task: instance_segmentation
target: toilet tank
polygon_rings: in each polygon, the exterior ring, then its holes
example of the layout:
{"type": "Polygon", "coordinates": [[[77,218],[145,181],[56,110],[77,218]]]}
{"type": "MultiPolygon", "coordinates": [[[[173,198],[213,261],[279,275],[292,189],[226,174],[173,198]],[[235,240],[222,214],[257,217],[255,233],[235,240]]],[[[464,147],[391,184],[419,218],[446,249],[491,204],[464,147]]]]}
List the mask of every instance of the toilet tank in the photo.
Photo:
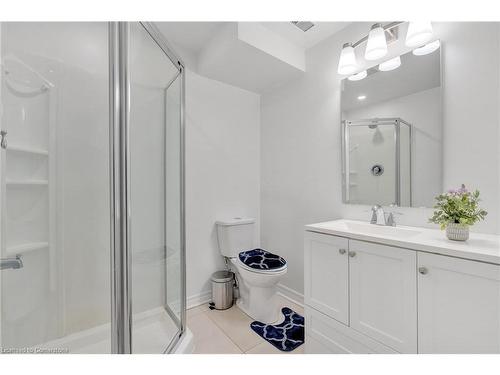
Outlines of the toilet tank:
{"type": "Polygon", "coordinates": [[[230,258],[237,257],[241,251],[250,250],[254,248],[254,233],[255,219],[249,218],[237,218],[239,217],[226,220],[222,220],[216,221],[218,244],[221,255],[230,258]]]}

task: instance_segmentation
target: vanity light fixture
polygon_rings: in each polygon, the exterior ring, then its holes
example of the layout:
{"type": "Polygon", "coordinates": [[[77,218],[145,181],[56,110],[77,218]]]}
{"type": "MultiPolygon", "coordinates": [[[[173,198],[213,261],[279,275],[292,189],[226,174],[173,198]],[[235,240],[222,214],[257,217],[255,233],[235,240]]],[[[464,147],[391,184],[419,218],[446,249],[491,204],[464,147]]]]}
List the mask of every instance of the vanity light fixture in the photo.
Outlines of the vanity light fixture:
{"type": "Polygon", "coordinates": [[[393,70],[397,68],[401,65],[401,60],[400,56],[397,56],[380,64],[379,65],[379,70],[382,71],[389,71],[393,70]]]}
{"type": "Polygon", "coordinates": [[[365,52],[365,60],[377,60],[383,57],[387,54],[387,41],[384,29],[380,23],[377,23],[372,26],[368,36],[367,44],[365,52]]]}
{"type": "Polygon", "coordinates": [[[359,100],[365,100],[366,99],[366,95],[361,95],[356,98],[359,100]]]}
{"type": "MultiPolygon", "coordinates": [[[[407,22],[397,21],[383,25],[379,23],[372,25],[370,33],[354,43],[345,43],[342,48],[337,71],[341,75],[351,75],[363,67],[358,67],[355,54],[355,48],[366,42],[366,48],[364,56],[366,60],[377,60],[385,56],[388,52],[388,44],[398,39],[399,30],[399,26],[407,22]]],[[[428,42],[434,38],[431,22],[426,21],[422,22],[409,22],[407,34],[405,40],[406,46],[419,47],[413,52],[416,54],[423,52],[429,53],[433,51],[425,52],[436,46],[428,42]],[[427,49],[420,50],[423,45],[427,49]]],[[[380,71],[386,66],[382,62],[380,71]]],[[[399,66],[389,65],[394,69],[399,66]]]]}
{"type": "Polygon", "coordinates": [[[353,81],[359,81],[367,77],[367,72],[368,71],[364,70],[360,72],[355,74],[348,77],[348,80],[353,81]]]}
{"type": "Polygon", "coordinates": [[[437,50],[440,46],[440,40],[436,40],[423,46],[412,51],[413,54],[417,56],[421,56],[429,54],[437,50]]]}
{"type": "Polygon", "coordinates": [[[357,69],[357,64],[354,49],[351,43],[345,43],[343,46],[340,57],[338,67],[338,73],[342,75],[348,75],[354,73],[357,69]]]}
{"type": "Polygon", "coordinates": [[[418,22],[411,21],[409,24],[405,42],[406,46],[411,47],[417,47],[421,46],[425,44],[431,40],[433,36],[433,29],[430,21],[416,21],[418,22]]]}

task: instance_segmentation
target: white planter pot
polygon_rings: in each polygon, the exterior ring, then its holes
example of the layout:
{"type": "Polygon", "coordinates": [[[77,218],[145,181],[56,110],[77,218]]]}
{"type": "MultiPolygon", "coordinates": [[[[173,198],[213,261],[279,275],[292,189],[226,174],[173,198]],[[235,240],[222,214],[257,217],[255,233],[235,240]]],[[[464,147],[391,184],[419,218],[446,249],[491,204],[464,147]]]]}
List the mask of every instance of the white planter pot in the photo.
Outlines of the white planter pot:
{"type": "Polygon", "coordinates": [[[446,228],[446,234],[448,239],[456,241],[464,241],[468,240],[469,236],[469,226],[467,225],[456,223],[449,223],[446,228]]]}

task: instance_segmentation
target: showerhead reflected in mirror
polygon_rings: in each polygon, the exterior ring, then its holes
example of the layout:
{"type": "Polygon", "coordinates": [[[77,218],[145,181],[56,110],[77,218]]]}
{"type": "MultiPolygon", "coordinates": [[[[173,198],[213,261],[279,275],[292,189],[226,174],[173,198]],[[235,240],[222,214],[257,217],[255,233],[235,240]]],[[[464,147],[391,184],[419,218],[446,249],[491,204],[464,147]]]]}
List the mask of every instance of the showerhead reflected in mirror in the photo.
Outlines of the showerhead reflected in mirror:
{"type": "Polygon", "coordinates": [[[400,56],[401,64],[392,70],[387,71],[379,65],[369,68],[364,79],[354,81],[346,78],[342,82],[341,98],[343,170],[343,202],[355,204],[375,204],[420,207],[431,207],[435,196],[442,191],[442,144],[441,61],[439,48],[431,53],[419,56],[409,52],[400,56]]]}

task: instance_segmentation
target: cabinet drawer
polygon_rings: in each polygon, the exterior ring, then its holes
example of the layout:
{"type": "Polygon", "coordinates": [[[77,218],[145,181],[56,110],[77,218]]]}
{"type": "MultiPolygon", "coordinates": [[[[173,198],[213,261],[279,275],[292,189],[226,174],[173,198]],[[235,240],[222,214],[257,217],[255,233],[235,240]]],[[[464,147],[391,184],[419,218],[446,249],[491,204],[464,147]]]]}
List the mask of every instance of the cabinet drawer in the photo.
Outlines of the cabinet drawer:
{"type": "Polygon", "coordinates": [[[348,321],[348,240],[344,238],[311,232],[305,232],[304,255],[304,298],[306,304],[347,325],[348,321]]]}
{"type": "Polygon", "coordinates": [[[396,351],[377,342],[325,315],[306,305],[305,310],[306,331],[305,352],[312,354],[321,354],[325,353],[334,354],[359,354],[382,353],[397,353],[396,351]],[[312,337],[311,343],[307,340],[312,337]]]}

